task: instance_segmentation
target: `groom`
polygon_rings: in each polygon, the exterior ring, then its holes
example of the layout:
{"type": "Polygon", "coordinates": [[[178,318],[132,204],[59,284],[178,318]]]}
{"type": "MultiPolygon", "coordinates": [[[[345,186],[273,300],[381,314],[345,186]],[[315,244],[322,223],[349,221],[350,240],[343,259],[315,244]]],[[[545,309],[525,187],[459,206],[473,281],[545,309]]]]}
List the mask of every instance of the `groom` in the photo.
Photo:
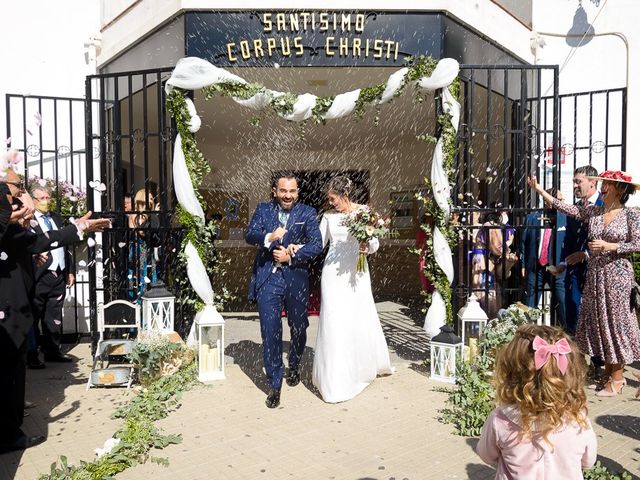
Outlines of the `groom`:
{"type": "Polygon", "coordinates": [[[289,373],[287,377],[287,385],[294,386],[300,382],[299,365],[306,342],[306,330],[308,326],[307,310],[309,294],[308,261],[322,252],[322,240],[315,209],[297,202],[299,190],[295,174],[288,172],[275,174],[272,188],[273,202],[258,204],[245,235],[247,243],[258,246],[249,291],[249,301],[257,301],[260,319],[264,364],[270,388],[266,402],[267,407],[274,408],[279,405],[284,368],[282,357],[282,332],[281,311],[286,310],[291,337],[289,353],[289,373]],[[303,244],[293,258],[288,254],[286,248],[290,244],[303,244]]]}

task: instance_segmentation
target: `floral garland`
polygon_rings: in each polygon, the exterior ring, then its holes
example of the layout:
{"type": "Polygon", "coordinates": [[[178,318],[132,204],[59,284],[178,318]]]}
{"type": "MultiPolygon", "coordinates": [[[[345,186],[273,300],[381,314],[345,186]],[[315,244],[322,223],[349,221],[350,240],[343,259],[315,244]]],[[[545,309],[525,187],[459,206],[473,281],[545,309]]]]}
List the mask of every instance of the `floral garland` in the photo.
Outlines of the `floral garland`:
{"type": "MultiPolygon", "coordinates": [[[[184,187],[177,199],[186,208],[178,208],[178,220],[187,230],[186,241],[192,242],[203,260],[210,254],[210,249],[203,248],[202,199],[197,190],[210,168],[196,145],[194,133],[198,130],[201,123],[191,100],[186,98],[187,90],[202,89],[207,100],[217,95],[233,98],[237,103],[264,111],[270,111],[286,120],[300,122],[303,136],[305,122],[311,120],[318,124],[324,124],[326,120],[352,115],[359,119],[363,117],[367,109],[373,105],[376,109],[374,124],[378,123],[380,105],[400,96],[410,84],[415,86],[418,101],[424,101],[420,90],[442,90],[444,99],[447,95],[452,103],[457,103],[448,86],[456,93],[459,87],[455,83],[459,69],[457,62],[451,59],[435,60],[430,57],[407,58],[407,66],[391,75],[387,82],[334,96],[319,97],[309,94],[300,95],[273,91],[258,83],[248,83],[241,78],[198,58],[187,58],[180,60],[166,86],[168,110],[173,114],[181,138],[176,143],[176,148],[184,158],[192,185],[184,187]]],[[[446,321],[451,321],[451,282],[443,271],[453,269],[450,258],[443,262],[433,255],[428,261],[433,282],[446,304],[446,321]]],[[[439,119],[441,134],[442,148],[446,155],[444,162],[445,174],[451,184],[457,125],[453,125],[452,116],[446,112],[439,119]]],[[[436,204],[432,208],[437,227],[450,244],[453,237],[449,224],[449,217],[442,212],[443,202],[451,206],[451,199],[443,200],[441,191],[431,189],[436,204]]],[[[258,126],[262,117],[257,115],[251,118],[250,124],[258,126]]],[[[435,239],[442,247],[442,240],[435,239]]]]}
{"type": "MultiPolygon", "coordinates": [[[[205,305],[190,287],[186,272],[187,259],[184,252],[186,245],[190,242],[195,246],[210,277],[225,275],[225,266],[228,262],[222,260],[214,247],[214,241],[218,233],[218,225],[212,222],[206,223],[196,216],[188,212],[182,205],[177,205],[176,210],[176,218],[183,227],[185,232],[178,257],[179,272],[170,281],[177,287],[179,303],[188,307],[195,311],[201,309],[205,305]]],[[[194,133],[189,130],[188,123],[190,118],[184,94],[174,89],[167,97],[167,108],[175,120],[178,131],[182,138],[182,146],[191,180],[199,202],[204,205],[204,200],[199,192],[199,188],[203,180],[212,169],[198,148],[194,133]]],[[[232,296],[225,287],[216,294],[216,307],[221,308],[232,296]]]]}
{"type": "MultiPolygon", "coordinates": [[[[452,297],[452,288],[445,273],[438,264],[434,254],[433,235],[430,224],[423,223],[420,227],[426,234],[425,250],[414,249],[413,252],[422,256],[424,260],[423,273],[427,279],[442,296],[446,306],[446,324],[453,324],[452,297]]],[[[417,199],[423,203],[425,210],[433,220],[433,224],[438,227],[445,237],[449,245],[452,249],[459,243],[455,228],[451,225],[449,216],[433,201],[433,187],[429,178],[425,177],[425,193],[416,194],[417,199]]],[[[438,123],[443,141],[444,167],[450,185],[453,186],[455,179],[454,162],[458,147],[456,130],[452,122],[452,115],[443,112],[438,118],[438,123]]],[[[451,85],[450,90],[455,99],[459,101],[459,78],[451,85]]],[[[416,138],[428,143],[436,143],[436,138],[426,134],[421,134],[416,138]]],[[[431,304],[432,293],[423,292],[427,306],[431,304]]],[[[452,205],[451,198],[448,203],[452,205]]]]}

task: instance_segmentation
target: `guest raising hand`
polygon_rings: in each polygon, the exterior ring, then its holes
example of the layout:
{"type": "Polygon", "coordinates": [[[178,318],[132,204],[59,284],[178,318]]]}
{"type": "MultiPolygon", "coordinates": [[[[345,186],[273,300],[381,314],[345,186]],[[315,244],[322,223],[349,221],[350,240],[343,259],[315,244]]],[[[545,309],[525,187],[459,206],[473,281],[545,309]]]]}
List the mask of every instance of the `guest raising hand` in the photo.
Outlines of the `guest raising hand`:
{"type": "Polygon", "coordinates": [[[635,284],[634,272],[628,254],[640,251],[640,211],[624,207],[628,199],[640,186],[632,182],[631,176],[622,171],[606,171],[594,180],[602,181],[601,192],[604,206],[568,205],[555,199],[541,188],[534,176],[528,179],[529,186],[544,198],[545,202],[554,208],[588,224],[588,253],[586,281],[584,287],[576,334],[576,340],[581,350],[591,356],[599,356],[605,360],[605,383],[597,395],[603,397],[616,396],[627,382],[623,376],[624,365],[640,359],[640,330],[635,310],[631,303],[632,290],[635,284]]]}

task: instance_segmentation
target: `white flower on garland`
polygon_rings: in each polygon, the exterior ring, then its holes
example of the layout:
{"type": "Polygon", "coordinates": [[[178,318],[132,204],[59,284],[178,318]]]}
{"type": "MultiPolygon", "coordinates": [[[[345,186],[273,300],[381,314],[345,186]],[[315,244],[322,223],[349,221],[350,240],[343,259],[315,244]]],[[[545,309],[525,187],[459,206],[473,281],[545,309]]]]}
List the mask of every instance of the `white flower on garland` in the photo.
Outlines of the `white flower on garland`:
{"type": "Polygon", "coordinates": [[[103,448],[98,448],[94,450],[97,457],[98,458],[100,458],[105,455],[109,453],[120,443],[120,439],[114,438],[113,437],[106,440],[103,446],[103,448]]]}

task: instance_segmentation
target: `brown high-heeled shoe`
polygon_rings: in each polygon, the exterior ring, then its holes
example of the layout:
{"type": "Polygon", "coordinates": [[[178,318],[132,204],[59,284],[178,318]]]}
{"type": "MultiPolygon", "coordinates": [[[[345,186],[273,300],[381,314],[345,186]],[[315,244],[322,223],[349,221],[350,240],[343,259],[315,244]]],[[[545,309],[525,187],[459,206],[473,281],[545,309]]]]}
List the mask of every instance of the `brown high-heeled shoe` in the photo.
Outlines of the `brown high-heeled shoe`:
{"type": "Polygon", "coordinates": [[[626,379],[623,378],[622,380],[616,380],[610,379],[602,390],[596,392],[596,396],[601,397],[613,397],[621,393],[622,389],[627,384],[626,379]],[[610,390],[606,388],[608,384],[610,390]]]}

